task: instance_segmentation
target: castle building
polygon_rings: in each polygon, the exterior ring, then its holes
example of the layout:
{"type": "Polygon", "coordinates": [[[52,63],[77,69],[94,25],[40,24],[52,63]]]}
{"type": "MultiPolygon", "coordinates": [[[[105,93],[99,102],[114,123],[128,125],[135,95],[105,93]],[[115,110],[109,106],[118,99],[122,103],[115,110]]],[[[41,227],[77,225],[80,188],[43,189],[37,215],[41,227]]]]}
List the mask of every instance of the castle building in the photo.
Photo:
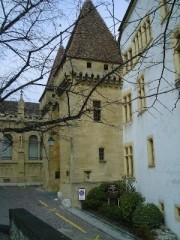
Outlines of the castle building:
{"type": "Polygon", "coordinates": [[[18,102],[12,101],[5,101],[0,104],[0,126],[7,130],[6,132],[1,132],[0,135],[0,185],[6,186],[11,185],[42,185],[44,176],[43,169],[43,158],[42,154],[43,146],[42,135],[35,131],[20,132],[15,132],[11,129],[16,128],[21,129],[29,124],[29,126],[34,123],[41,121],[41,115],[38,103],[24,102],[21,94],[21,98],[18,102]],[[8,132],[8,129],[12,130],[8,132]]]}
{"type": "Polygon", "coordinates": [[[120,33],[120,46],[124,61],[122,96],[123,102],[123,145],[125,172],[126,178],[135,178],[137,190],[145,197],[147,202],[151,202],[159,206],[165,217],[165,223],[170,228],[180,237],[180,150],[179,146],[180,140],[180,58],[180,21],[177,1],[152,1],[132,0],[121,24],[119,29],[120,33]]]}
{"type": "Polygon", "coordinates": [[[69,117],[70,121],[55,125],[49,133],[55,141],[53,145],[49,147],[49,164],[50,168],[46,186],[48,189],[60,191],[63,199],[70,199],[72,206],[80,206],[80,202],[78,199],[78,191],[81,187],[87,191],[103,182],[116,181],[120,180],[124,171],[122,153],[122,128],[121,124],[122,114],[120,101],[121,97],[121,72],[116,69],[122,61],[118,45],[91,0],[86,0],[83,6],[68,43],[66,49],[61,46],[57,54],[48,82],[47,86],[40,100],[43,116],[50,120],[69,117]],[[105,76],[104,80],[100,81],[105,76]]]}

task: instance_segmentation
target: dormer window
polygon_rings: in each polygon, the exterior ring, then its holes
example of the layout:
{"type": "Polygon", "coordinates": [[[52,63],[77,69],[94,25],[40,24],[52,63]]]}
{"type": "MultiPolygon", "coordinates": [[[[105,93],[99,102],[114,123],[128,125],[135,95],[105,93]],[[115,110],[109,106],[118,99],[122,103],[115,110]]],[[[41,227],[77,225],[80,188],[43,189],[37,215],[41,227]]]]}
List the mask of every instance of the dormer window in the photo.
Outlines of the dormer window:
{"type": "Polygon", "coordinates": [[[108,64],[104,64],[104,70],[108,70],[108,64]]]}
{"type": "Polygon", "coordinates": [[[91,62],[87,62],[87,68],[91,68],[92,67],[92,63],[91,62]]]}

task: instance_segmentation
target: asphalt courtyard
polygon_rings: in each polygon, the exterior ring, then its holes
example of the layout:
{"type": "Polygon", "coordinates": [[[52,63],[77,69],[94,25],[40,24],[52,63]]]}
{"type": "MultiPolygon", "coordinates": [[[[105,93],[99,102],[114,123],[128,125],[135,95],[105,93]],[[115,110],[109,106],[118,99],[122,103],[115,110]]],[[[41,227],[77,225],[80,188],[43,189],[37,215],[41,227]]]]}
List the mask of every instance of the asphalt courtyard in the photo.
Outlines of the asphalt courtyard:
{"type": "Polygon", "coordinates": [[[34,215],[41,219],[68,237],[73,240],[114,240],[112,239],[121,240],[130,240],[137,239],[133,236],[123,231],[120,231],[110,226],[105,223],[100,221],[92,216],[80,210],[71,208],[72,209],[64,209],[61,205],[59,199],[58,201],[56,193],[49,193],[41,189],[34,188],[12,187],[0,187],[0,224],[9,225],[9,209],[23,208],[30,212],[34,215]]]}

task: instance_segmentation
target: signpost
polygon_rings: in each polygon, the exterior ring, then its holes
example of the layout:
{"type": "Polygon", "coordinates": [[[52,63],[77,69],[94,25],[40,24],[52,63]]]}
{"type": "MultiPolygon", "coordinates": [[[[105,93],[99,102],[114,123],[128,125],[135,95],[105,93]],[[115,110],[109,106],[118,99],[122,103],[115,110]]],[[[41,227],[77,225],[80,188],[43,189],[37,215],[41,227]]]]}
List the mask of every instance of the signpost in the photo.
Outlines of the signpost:
{"type": "Polygon", "coordinates": [[[119,206],[119,188],[115,185],[109,185],[108,190],[108,204],[110,204],[110,199],[118,199],[118,208],[119,206]]]}
{"type": "Polygon", "coordinates": [[[85,200],[86,196],[86,192],[85,188],[79,188],[78,191],[78,198],[80,201],[85,200]]]}

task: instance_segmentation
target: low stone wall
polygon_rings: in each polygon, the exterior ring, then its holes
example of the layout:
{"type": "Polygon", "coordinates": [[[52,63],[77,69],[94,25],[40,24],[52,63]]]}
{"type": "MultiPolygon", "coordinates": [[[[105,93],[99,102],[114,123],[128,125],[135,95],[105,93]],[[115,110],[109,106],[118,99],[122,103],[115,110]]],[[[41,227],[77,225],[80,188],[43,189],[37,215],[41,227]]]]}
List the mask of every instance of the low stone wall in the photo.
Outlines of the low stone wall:
{"type": "Polygon", "coordinates": [[[11,209],[9,210],[10,228],[10,239],[13,240],[62,240],[60,239],[66,240],[70,240],[70,239],[49,225],[30,213],[24,209],[18,208],[20,209],[11,209]]]}

